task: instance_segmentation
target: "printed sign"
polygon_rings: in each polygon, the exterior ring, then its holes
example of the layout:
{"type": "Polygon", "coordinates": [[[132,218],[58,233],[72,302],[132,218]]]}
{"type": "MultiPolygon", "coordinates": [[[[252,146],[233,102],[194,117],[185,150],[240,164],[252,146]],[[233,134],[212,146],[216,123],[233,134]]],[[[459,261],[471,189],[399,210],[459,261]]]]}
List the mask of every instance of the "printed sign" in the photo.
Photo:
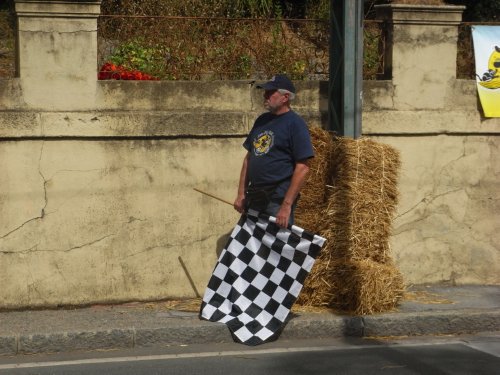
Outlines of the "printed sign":
{"type": "Polygon", "coordinates": [[[476,78],[479,96],[485,117],[500,117],[500,26],[472,26],[472,32],[475,55],[476,78]]]}

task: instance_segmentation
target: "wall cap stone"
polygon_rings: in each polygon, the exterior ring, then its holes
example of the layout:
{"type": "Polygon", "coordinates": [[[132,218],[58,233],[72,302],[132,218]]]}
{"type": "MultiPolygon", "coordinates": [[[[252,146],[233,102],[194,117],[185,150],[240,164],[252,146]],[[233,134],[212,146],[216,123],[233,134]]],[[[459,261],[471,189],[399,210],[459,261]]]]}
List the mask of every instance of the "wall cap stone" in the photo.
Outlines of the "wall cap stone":
{"type": "Polygon", "coordinates": [[[15,0],[15,10],[18,17],[44,17],[57,18],[61,17],[66,18],[97,18],[100,13],[100,9],[101,1],[74,1],[34,0],[15,0]]]}
{"type": "Polygon", "coordinates": [[[455,26],[460,24],[462,20],[462,14],[466,7],[462,6],[445,5],[441,6],[419,5],[397,4],[384,4],[375,6],[377,14],[377,17],[395,24],[426,25],[446,25],[455,26]]]}
{"type": "Polygon", "coordinates": [[[110,111],[48,112],[26,111],[0,111],[0,139],[47,138],[138,138],[184,137],[243,136],[249,132],[249,117],[255,117],[251,113],[206,111],[189,112],[169,111],[110,111]]]}

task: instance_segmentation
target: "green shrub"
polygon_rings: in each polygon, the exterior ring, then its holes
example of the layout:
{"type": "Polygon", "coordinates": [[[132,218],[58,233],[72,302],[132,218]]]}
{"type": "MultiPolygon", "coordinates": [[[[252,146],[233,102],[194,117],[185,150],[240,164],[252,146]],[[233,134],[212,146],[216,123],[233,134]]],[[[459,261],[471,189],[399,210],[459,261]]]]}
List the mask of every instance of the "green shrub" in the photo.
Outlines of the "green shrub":
{"type": "Polygon", "coordinates": [[[168,53],[168,49],[160,45],[148,46],[142,39],[137,39],[123,44],[114,49],[112,54],[106,59],[116,65],[120,65],[130,70],[136,70],[156,76],[161,76],[165,68],[165,55],[168,53]]]}

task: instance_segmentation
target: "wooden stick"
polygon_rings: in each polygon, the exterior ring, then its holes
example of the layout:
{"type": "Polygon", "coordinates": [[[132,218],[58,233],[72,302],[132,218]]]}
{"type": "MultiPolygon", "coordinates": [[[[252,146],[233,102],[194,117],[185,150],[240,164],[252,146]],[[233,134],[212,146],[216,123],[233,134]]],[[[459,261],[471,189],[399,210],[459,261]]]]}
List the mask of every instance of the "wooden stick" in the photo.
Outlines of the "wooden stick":
{"type": "Polygon", "coordinates": [[[197,290],[195,284],[188,271],[186,266],[181,257],[182,256],[178,256],[178,259],[186,275],[193,290],[194,291],[197,298],[201,298],[201,296],[197,290]]]}
{"type": "Polygon", "coordinates": [[[221,198],[209,193],[208,193],[196,188],[192,188],[196,191],[200,193],[204,194],[220,201],[230,205],[233,206],[233,203],[221,198]]]}

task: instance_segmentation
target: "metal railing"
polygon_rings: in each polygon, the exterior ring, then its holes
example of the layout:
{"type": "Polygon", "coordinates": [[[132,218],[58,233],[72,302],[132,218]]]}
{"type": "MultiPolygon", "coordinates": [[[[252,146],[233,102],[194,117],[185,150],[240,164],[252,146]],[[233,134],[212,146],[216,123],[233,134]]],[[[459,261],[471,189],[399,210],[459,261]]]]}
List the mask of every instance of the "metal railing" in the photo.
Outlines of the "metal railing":
{"type": "MultiPolygon", "coordinates": [[[[266,78],[276,72],[286,72],[295,79],[328,80],[329,52],[329,21],[320,20],[288,19],[284,20],[168,17],[102,15],[98,19],[98,69],[110,59],[165,80],[258,79],[266,78]]],[[[364,35],[364,58],[363,79],[370,80],[381,78],[384,72],[385,22],[365,20],[364,35]]],[[[0,13],[0,78],[11,78],[15,76],[15,32],[11,15],[5,11],[0,13]]],[[[470,29],[473,24],[499,24],[495,23],[475,23],[465,22],[460,25],[457,60],[457,79],[475,79],[474,54],[470,29]]]]}
{"type": "Polygon", "coordinates": [[[266,77],[275,72],[288,72],[295,80],[313,76],[322,80],[328,75],[328,23],[319,21],[214,18],[111,16],[103,15],[98,20],[99,65],[111,60],[118,64],[124,64],[162,79],[174,80],[225,79],[242,79],[266,77]]]}
{"type": "MultiPolygon", "coordinates": [[[[99,67],[109,61],[145,72],[161,79],[175,80],[238,79],[257,79],[269,76],[276,72],[285,72],[295,79],[304,79],[323,80],[328,79],[329,55],[329,22],[324,20],[285,19],[250,19],[134,16],[101,15],[98,22],[99,67]]],[[[365,79],[375,79],[383,70],[383,40],[382,23],[375,21],[367,21],[365,28],[365,79]]]]}

